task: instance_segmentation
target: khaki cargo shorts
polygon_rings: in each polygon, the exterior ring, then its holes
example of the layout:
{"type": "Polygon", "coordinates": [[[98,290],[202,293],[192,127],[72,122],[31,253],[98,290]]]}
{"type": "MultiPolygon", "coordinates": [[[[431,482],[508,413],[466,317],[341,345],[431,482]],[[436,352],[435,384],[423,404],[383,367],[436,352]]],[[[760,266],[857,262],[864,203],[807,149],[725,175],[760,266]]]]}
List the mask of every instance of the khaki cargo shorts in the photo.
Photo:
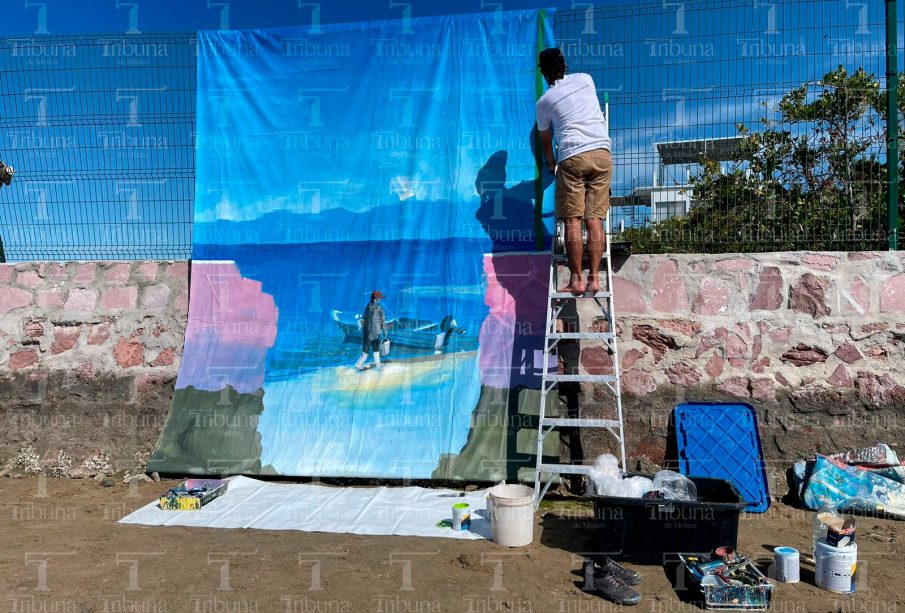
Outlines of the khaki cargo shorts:
{"type": "Polygon", "coordinates": [[[610,189],[613,167],[611,155],[607,149],[595,149],[578,154],[563,161],[558,165],[556,173],[555,206],[557,218],[567,218],[576,217],[602,219],[606,217],[610,202],[610,189]]]}

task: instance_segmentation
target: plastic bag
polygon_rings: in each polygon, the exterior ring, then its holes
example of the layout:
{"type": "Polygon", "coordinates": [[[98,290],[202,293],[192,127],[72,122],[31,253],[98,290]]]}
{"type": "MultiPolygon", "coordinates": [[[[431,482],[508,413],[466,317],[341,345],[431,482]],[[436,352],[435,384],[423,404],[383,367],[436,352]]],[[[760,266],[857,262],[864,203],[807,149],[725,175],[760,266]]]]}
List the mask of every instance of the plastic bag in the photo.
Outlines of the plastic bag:
{"type": "Polygon", "coordinates": [[[655,476],[653,480],[652,489],[660,492],[660,497],[668,500],[687,501],[693,502],[698,500],[697,492],[695,484],[688,478],[676,472],[667,470],[659,471],[655,476]]]}
{"type": "Polygon", "coordinates": [[[589,474],[591,485],[595,494],[599,496],[606,496],[632,498],[640,498],[652,488],[653,482],[649,479],[638,475],[624,480],[617,459],[612,454],[603,454],[597,458],[589,474]]]}

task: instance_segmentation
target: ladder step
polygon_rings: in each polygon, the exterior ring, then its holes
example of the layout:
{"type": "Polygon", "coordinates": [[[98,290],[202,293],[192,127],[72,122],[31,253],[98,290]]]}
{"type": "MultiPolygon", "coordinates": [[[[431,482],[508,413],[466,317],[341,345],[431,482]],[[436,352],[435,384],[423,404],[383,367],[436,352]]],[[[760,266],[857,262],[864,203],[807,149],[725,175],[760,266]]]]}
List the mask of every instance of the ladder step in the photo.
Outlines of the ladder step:
{"type": "MultiPolygon", "coordinates": [[[[556,262],[567,262],[568,258],[567,254],[560,254],[558,253],[553,255],[553,260],[556,262]]],[[[601,261],[605,260],[609,257],[609,253],[604,253],[601,258],[601,261]]],[[[587,256],[582,259],[587,260],[587,256]]]]}
{"type": "Polygon", "coordinates": [[[592,298],[612,298],[612,293],[608,291],[601,291],[593,294],[585,293],[577,296],[569,292],[554,292],[550,294],[550,297],[556,299],[569,299],[592,298]]]}
{"type": "Polygon", "coordinates": [[[540,472],[559,474],[573,474],[588,475],[593,467],[594,466],[588,465],[553,464],[541,463],[537,467],[540,472]]]}
{"type": "Polygon", "coordinates": [[[544,426],[565,427],[610,428],[621,428],[619,420],[603,419],[564,418],[545,418],[540,419],[540,425],[544,426]]]}
{"type": "Polygon", "coordinates": [[[583,332],[581,333],[551,333],[547,335],[547,339],[566,340],[589,340],[598,339],[611,340],[614,338],[614,334],[609,332],[583,332]]]}
{"type": "Polygon", "coordinates": [[[613,375],[592,375],[588,374],[582,375],[547,374],[546,381],[551,382],[608,382],[615,383],[618,379],[613,375]]]}

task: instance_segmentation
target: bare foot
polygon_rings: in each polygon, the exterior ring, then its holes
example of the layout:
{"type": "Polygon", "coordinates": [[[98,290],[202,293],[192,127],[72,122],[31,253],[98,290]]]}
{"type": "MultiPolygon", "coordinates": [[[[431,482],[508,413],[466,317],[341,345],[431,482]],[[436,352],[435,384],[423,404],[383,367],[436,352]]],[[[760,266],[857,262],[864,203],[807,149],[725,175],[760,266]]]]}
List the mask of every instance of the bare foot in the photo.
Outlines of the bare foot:
{"type": "Polygon", "coordinates": [[[597,276],[589,276],[587,287],[587,291],[592,294],[595,294],[601,291],[599,277],[597,276]]]}
{"type": "Polygon", "coordinates": [[[568,285],[558,291],[565,293],[570,293],[576,296],[583,295],[586,291],[587,288],[585,283],[579,278],[575,279],[568,285]]]}

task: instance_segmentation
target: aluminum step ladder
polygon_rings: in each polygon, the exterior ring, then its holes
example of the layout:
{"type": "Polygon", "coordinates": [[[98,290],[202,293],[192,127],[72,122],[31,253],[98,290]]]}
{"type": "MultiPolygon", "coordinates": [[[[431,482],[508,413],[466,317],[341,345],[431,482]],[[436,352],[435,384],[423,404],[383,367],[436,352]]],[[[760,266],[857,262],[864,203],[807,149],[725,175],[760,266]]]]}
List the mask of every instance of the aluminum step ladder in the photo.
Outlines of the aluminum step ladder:
{"type": "Polygon", "coordinates": [[[571,428],[582,429],[607,429],[616,439],[619,446],[620,470],[625,474],[626,466],[621,389],[621,371],[613,296],[613,275],[611,263],[611,221],[608,213],[605,223],[606,248],[602,258],[600,274],[606,281],[606,286],[596,293],[579,296],[560,292],[559,266],[567,263],[564,245],[564,230],[561,222],[557,222],[553,242],[548,294],[538,429],[535,480],[536,506],[540,503],[558,475],[588,475],[592,465],[549,463],[543,462],[543,448],[546,437],[559,428],[571,428]],[[548,395],[553,392],[555,397],[560,382],[575,382],[602,383],[615,397],[616,419],[599,419],[581,418],[581,406],[577,418],[548,417],[546,407],[548,395]],[[557,365],[559,343],[563,341],[601,341],[613,360],[613,375],[560,374],[556,365],[551,373],[551,357],[557,365]],[[557,321],[564,308],[572,301],[593,299],[600,309],[607,324],[607,332],[557,332],[557,321]]]}

